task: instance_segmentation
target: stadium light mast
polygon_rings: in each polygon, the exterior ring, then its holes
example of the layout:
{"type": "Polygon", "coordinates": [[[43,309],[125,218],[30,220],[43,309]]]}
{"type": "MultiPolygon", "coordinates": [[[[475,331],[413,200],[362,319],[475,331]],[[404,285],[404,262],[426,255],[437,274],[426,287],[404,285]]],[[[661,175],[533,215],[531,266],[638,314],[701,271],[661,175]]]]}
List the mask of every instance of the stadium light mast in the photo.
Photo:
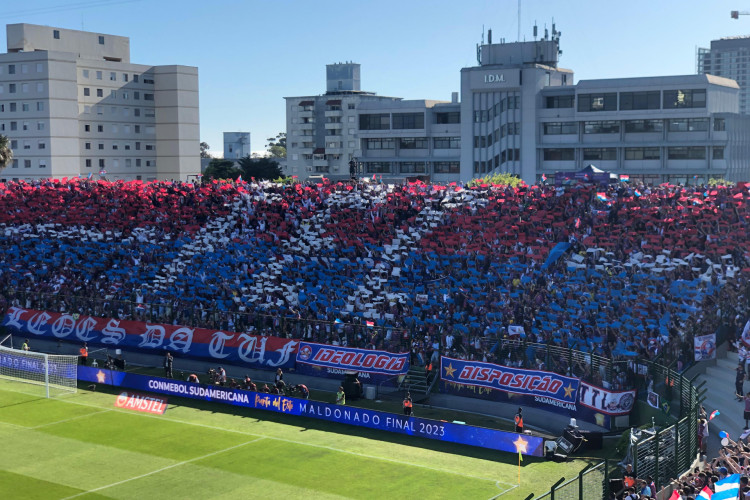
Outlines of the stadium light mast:
{"type": "Polygon", "coordinates": [[[730,17],[733,19],[739,19],[739,16],[744,15],[750,15],[750,11],[736,11],[736,10],[730,12],[730,17]]]}

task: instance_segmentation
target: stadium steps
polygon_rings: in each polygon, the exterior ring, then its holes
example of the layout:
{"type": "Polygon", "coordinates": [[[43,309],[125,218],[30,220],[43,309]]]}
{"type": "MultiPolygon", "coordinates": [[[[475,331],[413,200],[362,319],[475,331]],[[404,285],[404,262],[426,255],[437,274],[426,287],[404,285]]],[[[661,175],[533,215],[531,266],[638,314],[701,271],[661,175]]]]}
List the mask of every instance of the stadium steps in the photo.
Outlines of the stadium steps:
{"type": "Polygon", "coordinates": [[[410,366],[409,370],[402,382],[400,386],[401,389],[410,391],[414,395],[426,395],[429,390],[429,385],[424,367],[418,366],[410,366]]]}
{"type": "MultiPolygon", "coordinates": [[[[738,355],[734,352],[728,352],[725,357],[717,358],[715,366],[708,366],[705,373],[696,378],[695,384],[706,382],[702,389],[707,389],[705,393],[705,399],[702,404],[708,414],[715,410],[719,410],[720,414],[709,423],[709,439],[707,453],[708,458],[717,456],[720,448],[720,439],[718,435],[720,431],[726,431],[733,440],[737,439],[743,431],[744,425],[743,413],[744,404],[737,401],[734,395],[736,369],[738,362],[738,355]]],[[[745,382],[745,392],[747,392],[748,382],[745,382]]]]}

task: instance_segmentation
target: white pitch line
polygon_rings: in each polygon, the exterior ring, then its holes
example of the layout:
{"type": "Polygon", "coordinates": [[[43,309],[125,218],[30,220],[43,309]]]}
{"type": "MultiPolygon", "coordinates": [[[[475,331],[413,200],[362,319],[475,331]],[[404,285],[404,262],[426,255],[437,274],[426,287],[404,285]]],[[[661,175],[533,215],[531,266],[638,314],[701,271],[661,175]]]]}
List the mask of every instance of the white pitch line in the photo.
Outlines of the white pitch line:
{"type": "Polygon", "coordinates": [[[520,486],[518,485],[511,485],[509,483],[505,483],[498,481],[496,481],[496,485],[499,489],[500,488],[500,484],[506,485],[510,485],[511,486],[511,487],[504,490],[489,499],[490,500],[494,500],[502,496],[516,488],[520,486]]]}
{"type": "Polygon", "coordinates": [[[33,430],[48,426],[64,423],[98,414],[113,411],[110,409],[103,409],[103,410],[83,415],[80,415],[66,419],[61,420],[54,422],[46,423],[31,427],[27,427],[28,429],[33,430]]]}
{"type": "Polygon", "coordinates": [[[239,448],[248,444],[256,442],[265,439],[263,436],[231,447],[206,454],[202,456],[180,462],[143,474],[86,491],[65,498],[62,500],[67,500],[120,485],[132,481],[146,477],[177,467],[223,453],[239,448]]]}
{"type": "MultiPolygon", "coordinates": [[[[347,450],[305,442],[270,436],[261,436],[264,438],[324,449],[366,458],[386,461],[403,465],[407,465],[443,473],[451,474],[469,478],[504,484],[513,488],[518,486],[510,483],[505,483],[492,478],[482,477],[450,470],[437,468],[426,465],[403,461],[379,456],[369,455],[347,450]]],[[[220,427],[168,417],[164,415],[160,416],[143,413],[135,413],[128,410],[113,408],[111,411],[119,412],[141,417],[155,418],[161,420],[166,420],[182,424],[235,433],[248,436],[259,436],[258,434],[220,427]]],[[[79,405],[91,407],[101,408],[101,406],[87,403],[72,401],[65,399],[58,399],[58,401],[79,405]]]]}

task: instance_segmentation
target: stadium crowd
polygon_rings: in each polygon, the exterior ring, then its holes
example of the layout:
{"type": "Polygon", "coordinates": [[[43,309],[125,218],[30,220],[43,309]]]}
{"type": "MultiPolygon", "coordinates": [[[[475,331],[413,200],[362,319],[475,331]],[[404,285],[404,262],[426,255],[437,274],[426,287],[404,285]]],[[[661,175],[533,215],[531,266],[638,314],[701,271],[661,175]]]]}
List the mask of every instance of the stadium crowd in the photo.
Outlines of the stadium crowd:
{"type": "Polygon", "coordinates": [[[75,180],[0,183],[0,303],[72,312],[301,338],[333,344],[411,352],[414,363],[435,362],[440,354],[570,372],[587,370],[585,364],[569,367],[563,358],[546,367],[541,358],[520,355],[512,343],[520,339],[569,347],[621,360],[652,359],[661,353],[683,365],[693,356],[693,336],[714,333],[720,323],[739,325],[744,321],[750,296],[749,198],[748,187],[663,186],[651,187],[621,183],[604,188],[591,185],[521,187],[358,183],[279,184],[213,181],[201,183],[75,180]]]}

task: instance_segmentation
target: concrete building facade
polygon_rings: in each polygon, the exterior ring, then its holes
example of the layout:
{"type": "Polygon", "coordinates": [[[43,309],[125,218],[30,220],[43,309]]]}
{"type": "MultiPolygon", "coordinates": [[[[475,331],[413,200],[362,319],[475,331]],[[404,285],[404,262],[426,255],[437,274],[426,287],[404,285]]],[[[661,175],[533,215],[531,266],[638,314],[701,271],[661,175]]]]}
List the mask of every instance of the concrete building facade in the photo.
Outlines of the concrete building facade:
{"type": "Polygon", "coordinates": [[[183,179],[200,173],[199,146],[198,68],[178,65],[153,66],[130,63],[130,40],[126,37],[26,24],[13,24],[6,27],[8,53],[0,55],[0,133],[9,137],[15,160],[0,174],[1,178],[30,180],[94,175],[111,179],[183,179]]]}
{"type": "Polygon", "coordinates": [[[224,132],[223,134],[224,154],[223,155],[224,159],[237,159],[252,155],[251,154],[251,134],[248,132],[224,132]]]}
{"type": "Polygon", "coordinates": [[[711,41],[710,48],[699,48],[697,52],[696,65],[696,73],[701,74],[708,74],[728,78],[736,81],[740,87],[739,98],[739,113],[745,115],[750,115],[750,36],[741,36],[737,37],[728,37],[711,41]]]}

